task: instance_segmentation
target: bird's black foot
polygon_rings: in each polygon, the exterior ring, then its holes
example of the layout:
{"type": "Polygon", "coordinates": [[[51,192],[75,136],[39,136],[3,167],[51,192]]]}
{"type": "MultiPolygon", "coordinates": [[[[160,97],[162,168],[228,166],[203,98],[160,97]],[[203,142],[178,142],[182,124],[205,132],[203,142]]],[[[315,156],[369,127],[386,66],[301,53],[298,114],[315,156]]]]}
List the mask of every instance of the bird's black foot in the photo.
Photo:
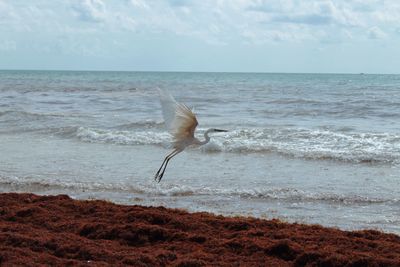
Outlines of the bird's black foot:
{"type": "Polygon", "coordinates": [[[160,182],[161,179],[164,173],[165,172],[161,170],[163,170],[162,167],[163,167],[162,165],[155,175],[154,180],[158,182],[160,182]]]}
{"type": "Polygon", "coordinates": [[[157,173],[155,177],[155,181],[158,183],[160,183],[161,180],[164,174],[164,172],[160,173],[162,174],[157,173]]]}
{"type": "Polygon", "coordinates": [[[162,175],[160,175],[156,181],[158,182],[156,183],[160,183],[161,179],[162,179],[162,175]]]}

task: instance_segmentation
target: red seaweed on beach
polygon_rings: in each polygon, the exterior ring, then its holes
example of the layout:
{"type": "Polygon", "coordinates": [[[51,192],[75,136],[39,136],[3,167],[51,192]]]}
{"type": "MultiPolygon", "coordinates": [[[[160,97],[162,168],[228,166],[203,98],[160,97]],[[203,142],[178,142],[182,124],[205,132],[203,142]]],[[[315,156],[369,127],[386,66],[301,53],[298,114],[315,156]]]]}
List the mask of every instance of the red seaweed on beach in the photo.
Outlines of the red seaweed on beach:
{"type": "Polygon", "coordinates": [[[102,201],[76,201],[64,195],[54,196],[39,196],[31,194],[0,193],[0,266],[16,266],[20,265],[37,266],[49,265],[56,266],[64,265],[79,266],[127,266],[207,266],[211,265],[226,266],[400,266],[400,237],[393,234],[387,234],[373,230],[357,231],[352,232],[312,225],[294,224],[285,223],[278,220],[264,220],[252,218],[218,216],[207,213],[189,213],[185,211],[160,207],[124,206],[102,201]]]}

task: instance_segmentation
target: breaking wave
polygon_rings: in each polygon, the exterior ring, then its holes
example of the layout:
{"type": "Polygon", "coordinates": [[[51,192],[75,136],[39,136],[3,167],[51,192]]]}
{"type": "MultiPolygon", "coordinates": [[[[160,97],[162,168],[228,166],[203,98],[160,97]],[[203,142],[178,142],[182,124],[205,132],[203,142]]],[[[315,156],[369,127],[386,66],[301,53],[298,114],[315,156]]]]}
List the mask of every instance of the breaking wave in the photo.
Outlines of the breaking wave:
{"type": "MultiPolygon", "coordinates": [[[[293,128],[278,128],[266,129],[254,128],[252,129],[244,129],[234,130],[225,134],[215,134],[209,143],[201,148],[201,151],[207,153],[218,152],[241,153],[276,153],[291,157],[320,160],[335,160],[347,162],[368,163],[400,163],[400,135],[396,134],[382,133],[365,133],[337,132],[325,130],[316,130],[293,128]]],[[[122,145],[159,145],[167,147],[171,139],[170,135],[166,132],[158,129],[158,124],[151,122],[149,127],[141,130],[109,130],[80,127],[74,129],[73,136],[84,142],[99,143],[106,143],[122,145]]],[[[131,129],[135,128],[130,124],[131,129]]]]}
{"type": "Polygon", "coordinates": [[[295,202],[325,202],[332,203],[355,204],[368,204],[391,203],[398,203],[400,200],[395,198],[389,198],[371,197],[352,194],[340,194],[328,192],[309,192],[293,188],[277,188],[255,189],[249,189],[239,188],[235,189],[197,188],[192,188],[187,186],[171,185],[170,186],[162,189],[158,188],[154,193],[159,195],[180,197],[200,195],[207,195],[227,197],[237,197],[243,199],[277,200],[295,202]]]}
{"type": "MultiPolygon", "coordinates": [[[[282,127],[260,128],[254,127],[243,129],[235,129],[225,134],[215,134],[207,145],[201,147],[201,151],[207,153],[218,152],[241,153],[277,153],[285,156],[315,160],[334,160],[346,162],[365,163],[375,163],[396,164],[400,163],[400,133],[378,133],[370,132],[364,133],[356,132],[351,128],[329,129],[313,129],[289,127],[282,127]]],[[[15,132],[37,132],[41,134],[58,136],[64,138],[74,138],[83,142],[125,145],[152,145],[168,147],[172,137],[164,130],[163,122],[152,120],[140,120],[103,129],[97,128],[76,126],[74,119],[68,122],[74,125],[57,126],[57,121],[68,114],[56,113],[38,113],[22,111],[10,111],[0,111],[0,121],[11,125],[1,129],[0,133],[15,132]],[[22,118],[27,123],[13,123],[22,118]],[[43,118],[47,123],[36,123],[43,118]]],[[[203,138],[201,133],[206,129],[200,129],[199,139],[203,138]]],[[[69,119],[75,115],[69,114],[69,119]]]]}
{"type": "Polygon", "coordinates": [[[107,143],[123,145],[166,145],[170,138],[168,133],[164,132],[142,131],[130,132],[132,131],[108,130],[103,130],[87,128],[83,127],[79,127],[76,131],[76,137],[82,141],[94,143],[107,143]]]}
{"type": "Polygon", "coordinates": [[[220,188],[200,187],[195,187],[184,185],[170,184],[160,185],[152,183],[139,184],[135,184],[92,182],[65,181],[27,177],[5,177],[0,176],[0,185],[18,191],[24,191],[39,192],[57,190],[86,191],[90,191],[94,192],[99,191],[117,192],[142,195],[150,197],[175,197],[180,198],[198,196],[212,196],[214,199],[219,197],[228,198],[236,198],[246,200],[285,201],[296,203],[302,202],[337,203],[347,205],[378,204],[398,204],[400,199],[388,197],[373,197],[351,193],[347,194],[341,194],[330,192],[310,192],[288,187],[273,187],[257,189],[235,188],[224,189],[220,188]]]}

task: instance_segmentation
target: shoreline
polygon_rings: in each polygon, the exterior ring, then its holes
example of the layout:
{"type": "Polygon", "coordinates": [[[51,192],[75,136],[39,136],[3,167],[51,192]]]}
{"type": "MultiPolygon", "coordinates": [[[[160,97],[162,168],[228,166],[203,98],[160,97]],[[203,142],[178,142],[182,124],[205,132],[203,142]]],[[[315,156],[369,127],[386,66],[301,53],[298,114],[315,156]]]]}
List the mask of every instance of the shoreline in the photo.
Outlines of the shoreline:
{"type": "Polygon", "coordinates": [[[269,220],[246,217],[226,217],[204,212],[191,213],[181,210],[162,207],[128,206],[100,200],[74,200],[65,195],[49,196],[41,196],[28,193],[1,193],[0,198],[0,265],[64,265],[91,265],[95,266],[114,265],[153,266],[197,266],[214,265],[223,266],[242,265],[299,266],[308,265],[341,266],[400,266],[400,236],[373,230],[347,231],[315,225],[283,222],[275,219],[269,220]]]}

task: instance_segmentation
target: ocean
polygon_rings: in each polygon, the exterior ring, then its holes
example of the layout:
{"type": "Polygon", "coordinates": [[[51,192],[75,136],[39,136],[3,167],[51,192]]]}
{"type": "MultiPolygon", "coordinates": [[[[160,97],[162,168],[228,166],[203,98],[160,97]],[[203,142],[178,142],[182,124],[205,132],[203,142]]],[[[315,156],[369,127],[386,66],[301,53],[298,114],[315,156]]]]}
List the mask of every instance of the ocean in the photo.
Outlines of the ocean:
{"type": "Polygon", "coordinates": [[[139,72],[33,71],[0,71],[0,192],[31,192],[41,194],[67,194],[78,199],[103,199],[119,203],[173,207],[194,211],[205,211],[231,216],[254,216],[267,219],[276,218],[291,222],[320,224],[349,230],[369,228],[400,234],[400,75],[342,74],[219,73],[139,72]],[[197,134],[200,140],[205,130],[211,127],[225,129],[230,132],[214,134],[208,144],[199,148],[189,148],[171,160],[161,183],[156,183],[153,178],[164,158],[171,150],[169,144],[171,138],[164,127],[157,88],[166,89],[180,102],[194,108],[199,124],[197,134]]]}

